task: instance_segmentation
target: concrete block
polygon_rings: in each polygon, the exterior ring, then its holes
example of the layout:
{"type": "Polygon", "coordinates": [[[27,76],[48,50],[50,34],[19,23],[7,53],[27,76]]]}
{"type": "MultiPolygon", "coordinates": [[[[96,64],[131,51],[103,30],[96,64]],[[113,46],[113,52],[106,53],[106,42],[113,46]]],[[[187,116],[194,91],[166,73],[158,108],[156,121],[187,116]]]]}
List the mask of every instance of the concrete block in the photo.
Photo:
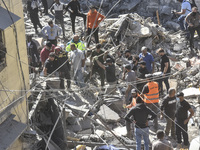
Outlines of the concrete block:
{"type": "Polygon", "coordinates": [[[163,6],[161,10],[161,14],[171,15],[171,7],[167,6],[163,6]]]}
{"type": "Polygon", "coordinates": [[[109,106],[103,105],[100,107],[100,110],[97,114],[101,116],[105,121],[110,122],[118,122],[120,119],[119,115],[108,107],[109,106]]]}
{"type": "Polygon", "coordinates": [[[178,31],[180,29],[180,25],[178,23],[171,21],[167,21],[165,25],[166,25],[166,27],[170,28],[176,31],[178,31]]]}

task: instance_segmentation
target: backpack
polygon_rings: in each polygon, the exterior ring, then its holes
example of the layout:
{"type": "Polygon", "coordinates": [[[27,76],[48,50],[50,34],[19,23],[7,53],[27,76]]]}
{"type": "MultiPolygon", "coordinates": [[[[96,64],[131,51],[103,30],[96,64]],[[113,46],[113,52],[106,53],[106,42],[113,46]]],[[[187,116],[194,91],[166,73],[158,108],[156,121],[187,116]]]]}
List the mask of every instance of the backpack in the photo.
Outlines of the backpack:
{"type": "Polygon", "coordinates": [[[185,2],[189,2],[191,6],[191,8],[196,7],[197,7],[195,0],[188,0],[185,2]]]}

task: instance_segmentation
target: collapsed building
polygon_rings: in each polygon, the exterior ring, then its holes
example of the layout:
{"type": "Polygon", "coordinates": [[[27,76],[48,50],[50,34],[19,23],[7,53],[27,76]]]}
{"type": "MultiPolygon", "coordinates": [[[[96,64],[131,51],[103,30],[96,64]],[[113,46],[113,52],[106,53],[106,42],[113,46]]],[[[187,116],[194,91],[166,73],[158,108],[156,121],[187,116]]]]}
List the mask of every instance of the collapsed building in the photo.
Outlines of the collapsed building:
{"type": "MultiPolygon", "coordinates": [[[[190,140],[194,139],[198,134],[200,111],[199,107],[200,101],[200,93],[199,89],[200,83],[200,76],[199,41],[195,38],[195,44],[196,56],[191,55],[187,41],[179,30],[180,26],[172,19],[171,9],[180,9],[178,4],[173,1],[133,1],[127,0],[118,2],[120,3],[114,7],[108,18],[100,24],[100,39],[105,51],[109,51],[116,61],[116,74],[119,79],[116,89],[116,93],[107,95],[103,94],[98,86],[100,82],[96,75],[93,76],[91,82],[87,84],[86,88],[80,88],[73,84],[72,91],[64,90],[59,89],[59,78],[55,77],[50,77],[46,78],[42,77],[37,73],[30,74],[30,89],[31,95],[28,99],[28,108],[29,112],[28,116],[27,131],[20,135],[19,141],[22,141],[22,149],[48,149],[52,150],[67,149],[97,149],[102,146],[108,145],[122,149],[135,149],[135,139],[128,139],[126,136],[126,130],[124,116],[126,112],[122,105],[122,100],[124,96],[124,89],[126,85],[122,80],[122,75],[123,63],[116,53],[117,52],[123,53],[123,50],[130,49],[132,54],[139,54],[142,46],[147,46],[157,62],[156,72],[159,71],[159,60],[155,50],[159,48],[164,48],[167,54],[170,58],[172,69],[172,74],[170,77],[170,85],[176,87],[177,91],[183,91],[186,97],[196,112],[194,117],[190,120],[189,127],[189,132],[190,140]],[[156,10],[159,10],[160,21],[163,26],[158,25],[158,18],[156,15],[156,10]],[[127,9],[127,4],[130,4],[128,10],[127,9]]],[[[81,1],[83,10],[87,11],[89,3],[101,7],[106,15],[109,11],[118,1],[106,0],[103,4],[99,1],[81,1]]],[[[65,27],[67,30],[67,41],[60,39],[60,44],[65,45],[71,38],[71,26],[68,14],[65,18],[65,27]]],[[[24,13],[25,18],[26,34],[34,34],[32,24],[24,13]]],[[[77,26],[78,32],[81,36],[83,32],[81,25],[83,21],[78,17],[76,22],[77,26]]],[[[43,37],[35,35],[34,38],[38,42],[38,46],[43,46],[43,37]]],[[[43,25],[47,24],[48,16],[44,16],[40,18],[43,25]]],[[[151,129],[150,137],[150,141],[155,140],[155,133],[151,129]]],[[[159,120],[160,128],[163,129],[165,125],[164,121],[159,120]]],[[[88,73],[90,61],[89,58],[86,62],[88,73]]],[[[175,147],[175,141],[172,141],[172,142],[175,147]]]]}

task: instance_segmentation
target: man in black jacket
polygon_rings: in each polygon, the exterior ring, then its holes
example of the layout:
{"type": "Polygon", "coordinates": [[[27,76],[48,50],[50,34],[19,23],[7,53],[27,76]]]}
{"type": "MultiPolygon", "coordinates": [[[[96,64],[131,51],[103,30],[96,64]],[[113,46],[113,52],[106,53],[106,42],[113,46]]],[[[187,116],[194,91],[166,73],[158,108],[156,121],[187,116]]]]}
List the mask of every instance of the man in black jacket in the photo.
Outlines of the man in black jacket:
{"type": "Polygon", "coordinates": [[[153,120],[156,116],[156,114],[149,109],[144,103],[144,101],[140,98],[142,97],[137,97],[136,100],[136,107],[132,108],[125,117],[126,122],[127,121],[133,122],[135,123],[135,127],[136,145],[136,150],[141,150],[141,144],[142,136],[144,140],[145,150],[149,150],[149,133],[148,120],[153,120]],[[151,118],[148,118],[148,115],[151,115],[151,118]],[[129,119],[132,118],[133,118],[133,120],[129,119]]]}
{"type": "Polygon", "coordinates": [[[72,24],[72,30],[75,35],[75,22],[76,16],[82,17],[84,22],[84,27],[86,27],[86,15],[82,13],[81,14],[80,8],[80,4],[78,0],[71,0],[67,6],[66,9],[67,10],[70,12],[70,16],[72,24]]]}

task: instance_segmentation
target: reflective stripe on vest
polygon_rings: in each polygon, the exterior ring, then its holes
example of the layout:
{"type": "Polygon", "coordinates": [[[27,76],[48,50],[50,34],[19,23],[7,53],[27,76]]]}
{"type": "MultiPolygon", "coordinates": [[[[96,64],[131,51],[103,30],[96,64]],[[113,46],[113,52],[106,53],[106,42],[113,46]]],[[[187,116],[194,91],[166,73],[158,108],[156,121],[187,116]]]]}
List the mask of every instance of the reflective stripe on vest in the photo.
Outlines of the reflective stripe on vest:
{"type": "Polygon", "coordinates": [[[148,83],[147,84],[147,85],[149,89],[149,93],[145,94],[146,99],[145,97],[144,101],[146,103],[158,103],[159,101],[159,90],[158,83],[154,82],[150,82],[148,83]]]}
{"type": "MultiPolygon", "coordinates": [[[[77,43],[74,43],[77,49],[78,48],[80,50],[84,51],[85,50],[85,46],[84,43],[80,42],[79,43],[75,44],[77,43]]],[[[71,43],[67,45],[66,50],[67,51],[71,51],[70,45],[71,43]]]]}

